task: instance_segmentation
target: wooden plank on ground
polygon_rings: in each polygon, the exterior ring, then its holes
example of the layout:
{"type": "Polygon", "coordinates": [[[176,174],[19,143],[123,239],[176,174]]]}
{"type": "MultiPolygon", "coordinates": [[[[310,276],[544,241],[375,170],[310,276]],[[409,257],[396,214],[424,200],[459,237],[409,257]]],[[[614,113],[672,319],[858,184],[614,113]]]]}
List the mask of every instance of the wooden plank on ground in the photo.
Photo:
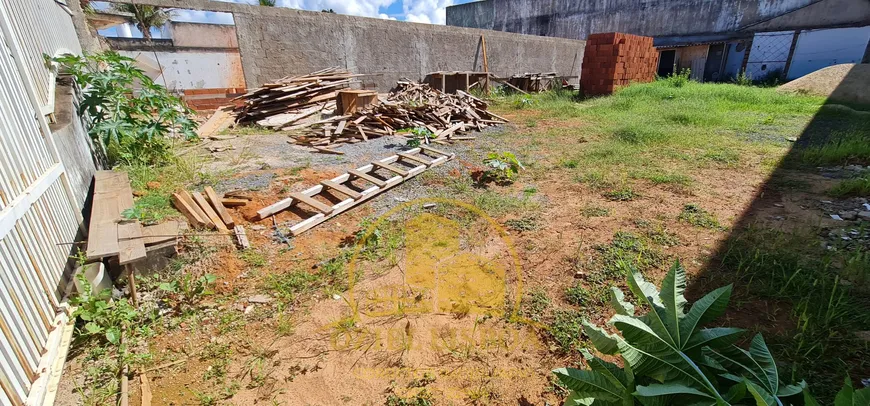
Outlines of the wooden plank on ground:
{"type": "Polygon", "coordinates": [[[119,245],[119,265],[125,265],[142,259],[146,257],[146,252],[142,232],[142,228],[138,221],[117,224],[118,241],[119,245]]]}
{"type": "Polygon", "coordinates": [[[191,226],[195,228],[204,228],[208,227],[204,213],[200,215],[201,210],[199,210],[195,203],[185,193],[173,193],[171,199],[174,207],[182,213],[187,219],[191,226]]]}
{"type": "Polygon", "coordinates": [[[167,221],[156,225],[144,226],[142,230],[142,234],[144,238],[144,244],[147,246],[161,243],[172,240],[177,238],[180,224],[176,221],[167,221]]]}
{"type": "Polygon", "coordinates": [[[351,169],[347,172],[352,175],[367,181],[376,185],[382,187],[386,186],[386,182],[382,180],[368,174],[355,169],[351,169]]]}
{"type": "Polygon", "coordinates": [[[235,222],[231,215],[226,209],[222,202],[222,200],[219,196],[211,186],[206,186],[204,189],[206,196],[217,213],[221,219],[228,229],[235,227],[235,222]]]}
{"type": "Polygon", "coordinates": [[[234,207],[245,206],[250,201],[246,199],[234,198],[224,198],[220,200],[225,207],[234,207]]]}
{"type": "Polygon", "coordinates": [[[431,165],[431,161],[423,158],[422,157],[402,152],[397,153],[397,155],[402,158],[422,164],[426,165],[427,167],[431,165]]]}
{"type": "Polygon", "coordinates": [[[371,161],[372,165],[382,168],[395,173],[403,177],[408,176],[409,172],[405,170],[385,163],[383,163],[376,161],[371,161]]]}
{"type": "Polygon", "coordinates": [[[425,151],[444,156],[450,156],[452,155],[448,153],[437,149],[426,146],[420,146],[421,149],[425,151]]]}
{"type": "Polygon", "coordinates": [[[344,155],[344,152],[338,151],[323,147],[316,146],[312,146],[312,148],[322,153],[338,155],[344,155]]]}
{"type": "Polygon", "coordinates": [[[327,205],[301,193],[292,193],[288,196],[297,201],[305,204],[324,214],[330,214],[333,210],[332,206],[327,205]]]}
{"type": "Polygon", "coordinates": [[[200,208],[204,213],[208,219],[212,222],[219,231],[229,231],[217,213],[206,200],[202,194],[198,192],[194,192],[191,194],[194,201],[200,208]]]}
{"type": "Polygon", "coordinates": [[[321,181],[321,184],[328,188],[333,189],[354,199],[357,199],[363,196],[358,192],[353,190],[343,185],[337,183],[330,180],[321,181]]]}
{"type": "Polygon", "coordinates": [[[118,239],[117,223],[120,219],[119,211],[118,198],[114,194],[104,195],[95,194],[93,200],[89,230],[87,249],[86,252],[88,259],[96,259],[104,257],[117,255],[120,250],[118,239]]]}

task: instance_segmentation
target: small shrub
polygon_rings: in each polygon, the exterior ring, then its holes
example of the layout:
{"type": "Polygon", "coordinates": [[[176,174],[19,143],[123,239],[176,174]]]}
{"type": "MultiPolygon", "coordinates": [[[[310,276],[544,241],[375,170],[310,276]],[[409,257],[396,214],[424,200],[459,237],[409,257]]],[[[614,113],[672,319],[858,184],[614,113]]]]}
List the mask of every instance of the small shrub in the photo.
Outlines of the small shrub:
{"type": "Polygon", "coordinates": [[[537,289],[523,296],[520,306],[520,315],[525,318],[538,322],[542,321],[552,302],[544,290],[537,289]]]}
{"type": "Polygon", "coordinates": [[[680,88],[688,84],[691,80],[691,69],[685,69],[678,73],[674,73],[667,77],[663,79],[670,87],[680,88]]]}
{"type": "Polygon", "coordinates": [[[419,147],[425,141],[427,141],[431,138],[433,138],[433,134],[428,128],[424,127],[416,127],[410,130],[412,138],[407,141],[407,146],[411,148],[415,148],[419,147]]]}
{"type": "Polygon", "coordinates": [[[733,79],[733,83],[742,86],[753,86],[754,84],[752,79],[751,74],[749,74],[744,71],[742,71],[733,79]]]}
{"type": "Polygon", "coordinates": [[[491,181],[500,184],[509,184],[514,182],[520,170],[525,169],[514,154],[510,152],[504,152],[500,154],[494,153],[490,153],[483,163],[487,169],[484,173],[484,181],[491,181]]]}
{"type": "Polygon", "coordinates": [[[88,116],[92,123],[88,133],[104,147],[111,164],[161,164],[170,160],[170,138],[195,139],[197,124],[188,118],[191,112],[178,97],[172,96],[164,87],[154,83],[137,65],[134,59],[122,56],[113,51],[78,56],[69,54],[54,58],[64,72],[72,75],[83,90],[84,95],[78,114],[88,116]]]}
{"type": "Polygon", "coordinates": [[[184,274],[179,278],[169,282],[163,282],[158,285],[158,289],[164,292],[165,296],[163,300],[171,307],[176,309],[180,312],[184,312],[192,309],[201,302],[202,298],[214,294],[212,289],[217,279],[216,275],[206,274],[198,278],[188,274],[184,274]]]}
{"type": "Polygon", "coordinates": [[[696,204],[686,204],[678,218],[679,221],[685,222],[697,227],[720,230],[723,228],[714,216],[696,204]]]}

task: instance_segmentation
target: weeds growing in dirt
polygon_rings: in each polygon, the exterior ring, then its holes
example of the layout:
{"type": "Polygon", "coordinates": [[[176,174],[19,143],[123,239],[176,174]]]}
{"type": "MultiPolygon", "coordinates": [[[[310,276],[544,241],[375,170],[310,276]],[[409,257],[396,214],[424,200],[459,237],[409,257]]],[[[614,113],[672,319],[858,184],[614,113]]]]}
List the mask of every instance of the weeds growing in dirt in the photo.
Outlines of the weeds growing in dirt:
{"type": "Polygon", "coordinates": [[[577,306],[583,306],[587,305],[590,301],[590,293],[583,285],[579,283],[575,283],[575,284],[567,288],[564,293],[565,299],[568,303],[577,306]]]}
{"type": "Polygon", "coordinates": [[[586,217],[605,217],[609,215],[609,211],[607,208],[596,206],[586,206],[581,210],[582,215],[586,217]]]}
{"type": "Polygon", "coordinates": [[[580,343],[583,317],[582,313],[572,309],[567,310],[560,309],[553,311],[553,319],[549,326],[549,333],[561,353],[566,353],[578,350],[580,343]]]}
{"type": "Polygon", "coordinates": [[[678,220],[692,225],[697,227],[718,230],[724,229],[723,228],[717,219],[713,215],[696,204],[686,204],[680,214],[678,220]]]}
{"type": "Polygon", "coordinates": [[[493,182],[497,184],[510,184],[515,181],[520,171],[526,169],[512,152],[503,152],[501,153],[490,153],[483,163],[486,169],[483,175],[482,182],[493,182]]]}
{"type": "Polygon", "coordinates": [[[505,226],[512,230],[517,231],[532,231],[537,230],[540,226],[540,222],[536,216],[527,216],[517,219],[511,219],[505,221],[505,226]]]}
{"type": "Polygon", "coordinates": [[[602,195],[609,200],[614,201],[631,201],[639,197],[639,194],[634,191],[630,185],[623,184],[621,187],[607,191],[602,195]]]}
{"type": "Polygon", "coordinates": [[[841,181],[830,190],[828,194],[835,197],[851,197],[870,196],[870,174],[865,175],[841,181]]]}

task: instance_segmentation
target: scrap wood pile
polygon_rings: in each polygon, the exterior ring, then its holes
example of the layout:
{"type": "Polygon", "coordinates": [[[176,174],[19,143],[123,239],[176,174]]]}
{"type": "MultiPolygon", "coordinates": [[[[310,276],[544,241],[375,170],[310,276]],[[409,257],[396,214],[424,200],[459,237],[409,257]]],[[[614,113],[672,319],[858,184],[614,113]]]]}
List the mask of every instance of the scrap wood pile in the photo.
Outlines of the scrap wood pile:
{"type": "Polygon", "coordinates": [[[507,123],[507,120],[489,111],[487,103],[467,93],[459,91],[455,95],[443,93],[432,88],[427,84],[416,83],[409,81],[402,81],[397,83],[397,90],[393,92],[385,99],[367,109],[347,115],[335,116],[306,125],[295,126],[297,130],[305,129],[300,134],[291,136],[296,144],[319,147],[343,143],[355,143],[387,135],[394,135],[402,129],[415,128],[426,128],[432,133],[421,142],[427,143],[431,140],[451,140],[472,139],[468,137],[459,137],[455,135],[474,130],[482,130],[487,127],[507,123]]]}
{"type": "Polygon", "coordinates": [[[205,187],[204,192],[189,192],[184,190],[174,193],[171,198],[173,205],[185,216],[192,227],[217,230],[223,233],[230,233],[235,235],[240,246],[244,249],[249,245],[244,229],[241,225],[237,225],[231,215],[227,210],[227,207],[245,206],[251,198],[239,192],[229,192],[220,197],[212,187],[205,187]]]}
{"type": "Polygon", "coordinates": [[[306,75],[287,77],[262,86],[234,99],[243,101],[243,105],[235,109],[236,123],[256,123],[264,127],[280,128],[288,126],[322,111],[335,108],[335,99],[339,90],[359,81],[353,78],[363,75],[355,75],[348,71],[337,68],[329,68],[306,75]]]}

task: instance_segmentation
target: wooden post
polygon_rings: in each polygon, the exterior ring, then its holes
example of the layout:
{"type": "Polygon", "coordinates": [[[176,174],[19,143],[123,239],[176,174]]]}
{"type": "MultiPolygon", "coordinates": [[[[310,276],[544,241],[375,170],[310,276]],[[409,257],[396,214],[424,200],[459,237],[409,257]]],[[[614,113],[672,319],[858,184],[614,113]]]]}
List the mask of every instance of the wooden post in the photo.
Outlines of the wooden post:
{"type": "Polygon", "coordinates": [[[481,35],[481,39],[483,58],[483,64],[484,72],[487,73],[484,84],[484,91],[487,95],[489,92],[489,76],[488,61],[486,43],[484,35],[481,35]]]}
{"type": "Polygon", "coordinates": [[[128,283],[130,290],[130,294],[132,302],[135,307],[138,307],[138,300],[135,281],[134,276],[133,265],[129,264],[124,265],[124,266],[127,273],[128,283]]]}

